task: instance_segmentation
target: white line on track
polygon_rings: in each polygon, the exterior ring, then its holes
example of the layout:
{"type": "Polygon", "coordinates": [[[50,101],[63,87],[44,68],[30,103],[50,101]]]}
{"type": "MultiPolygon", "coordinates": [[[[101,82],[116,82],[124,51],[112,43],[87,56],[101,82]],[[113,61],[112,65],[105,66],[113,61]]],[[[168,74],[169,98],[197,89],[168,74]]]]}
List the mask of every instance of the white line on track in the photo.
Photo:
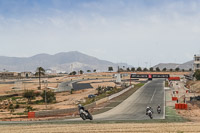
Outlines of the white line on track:
{"type": "Polygon", "coordinates": [[[155,89],[151,99],[150,102],[151,103],[156,92],[156,89],[155,89]]]}

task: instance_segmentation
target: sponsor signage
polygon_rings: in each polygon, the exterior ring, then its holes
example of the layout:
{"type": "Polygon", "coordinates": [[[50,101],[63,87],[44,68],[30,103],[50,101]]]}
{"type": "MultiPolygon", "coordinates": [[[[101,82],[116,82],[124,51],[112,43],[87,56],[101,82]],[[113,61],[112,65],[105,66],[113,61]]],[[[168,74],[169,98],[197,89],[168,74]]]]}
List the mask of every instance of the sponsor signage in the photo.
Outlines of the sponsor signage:
{"type": "Polygon", "coordinates": [[[152,78],[169,78],[169,74],[152,74],[152,78]]]}
{"type": "Polygon", "coordinates": [[[148,75],[146,74],[131,74],[131,78],[148,78],[148,75]]]}
{"type": "Polygon", "coordinates": [[[131,74],[131,78],[169,78],[170,77],[169,74],[131,74]]]}

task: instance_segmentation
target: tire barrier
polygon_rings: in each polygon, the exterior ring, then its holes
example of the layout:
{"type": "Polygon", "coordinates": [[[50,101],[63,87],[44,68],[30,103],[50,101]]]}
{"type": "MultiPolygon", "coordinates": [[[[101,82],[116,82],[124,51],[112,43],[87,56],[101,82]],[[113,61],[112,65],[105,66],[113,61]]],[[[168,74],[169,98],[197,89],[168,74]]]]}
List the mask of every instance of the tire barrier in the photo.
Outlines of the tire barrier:
{"type": "Polygon", "coordinates": [[[176,97],[172,97],[172,101],[177,101],[179,99],[176,97]]]}
{"type": "Polygon", "coordinates": [[[186,109],[187,111],[188,105],[184,103],[176,103],[175,105],[175,109],[186,109]]]}
{"type": "Polygon", "coordinates": [[[35,112],[28,112],[28,118],[30,119],[31,118],[35,118],[35,112]]]}

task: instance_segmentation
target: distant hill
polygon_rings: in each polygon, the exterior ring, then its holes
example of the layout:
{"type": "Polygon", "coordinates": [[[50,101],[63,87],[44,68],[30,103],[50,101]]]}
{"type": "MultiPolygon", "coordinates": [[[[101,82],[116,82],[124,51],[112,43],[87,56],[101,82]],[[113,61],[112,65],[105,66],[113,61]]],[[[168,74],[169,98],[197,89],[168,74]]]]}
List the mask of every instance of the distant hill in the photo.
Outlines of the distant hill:
{"type": "Polygon", "coordinates": [[[116,70],[117,70],[117,66],[120,65],[105,60],[101,60],[91,56],[75,51],[71,51],[73,52],[64,52],[53,55],[45,54],[40,54],[30,57],[12,57],[0,56],[0,71],[3,71],[3,69],[10,71],[20,72],[25,71],[30,71],[35,72],[36,68],[40,66],[46,69],[56,70],[58,72],[70,72],[73,70],[77,71],[81,70],[85,71],[89,70],[93,71],[95,69],[98,71],[107,71],[109,66],[111,66],[116,70]]]}
{"type": "Polygon", "coordinates": [[[174,69],[178,67],[181,69],[182,69],[188,70],[193,67],[193,59],[192,61],[188,61],[188,62],[182,64],[170,63],[161,63],[157,65],[156,65],[152,68],[156,69],[154,68],[158,67],[162,70],[164,68],[170,69],[174,69]]]}

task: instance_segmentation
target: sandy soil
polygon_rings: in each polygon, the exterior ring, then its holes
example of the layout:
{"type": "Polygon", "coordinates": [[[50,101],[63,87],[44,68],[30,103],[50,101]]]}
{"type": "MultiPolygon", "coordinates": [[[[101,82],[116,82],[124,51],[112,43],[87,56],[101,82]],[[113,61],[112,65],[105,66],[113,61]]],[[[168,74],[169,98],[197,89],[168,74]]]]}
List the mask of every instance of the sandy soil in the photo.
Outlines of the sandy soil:
{"type": "Polygon", "coordinates": [[[200,81],[191,81],[187,82],[187,84],[189,87],[191,91],[195,92],[200,94],[200,81]]]}
{"type": "Polygon", "coordinates": [[[177,113],[184,117],[193,121],[195,121],[200,122],[200,108],[196,105],[188,104],[188,110],[177,110],[177,113]]]}
{"type": "Polygon", "coordinates": [[[170,133],[200,132],[200,123],[193,123],[189,122],[191,123],[164,123],[144,124],[129,123],[117,124],[48,124],[28,125],[15,125],[9,126],[11,125],[6,125],[0,126],[1,133],[28,133],[64,133],[62,132],[69,133],[107,133],[111,132],[116,133],[125,133],[129,132],[130,133],[134,132],[141,133],[165,133],[163,132],[170,133]]]}

